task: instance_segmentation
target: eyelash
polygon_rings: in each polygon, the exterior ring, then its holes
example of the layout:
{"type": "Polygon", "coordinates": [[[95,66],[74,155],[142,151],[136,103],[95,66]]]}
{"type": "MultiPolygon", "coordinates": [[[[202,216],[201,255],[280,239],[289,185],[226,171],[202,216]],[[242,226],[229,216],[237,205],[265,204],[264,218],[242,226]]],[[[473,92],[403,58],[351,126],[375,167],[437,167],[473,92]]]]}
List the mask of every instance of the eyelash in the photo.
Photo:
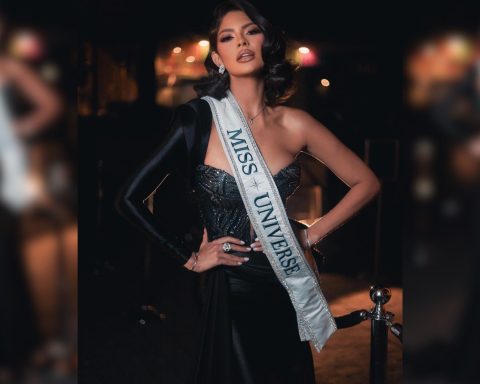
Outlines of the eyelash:
{"type": "MultiPolygon", "coordinates": [[[[222,38],[221,37],[220,42],[225,42],[229,40],[231,40],[229,39],[233,37],[231,36],[226,36],[222,38]]],[[[257,29],[253,29],[246,33],[250,33],[254,32],[254,34],[261,33],[261,30],[256,28],[257,29]]]]}

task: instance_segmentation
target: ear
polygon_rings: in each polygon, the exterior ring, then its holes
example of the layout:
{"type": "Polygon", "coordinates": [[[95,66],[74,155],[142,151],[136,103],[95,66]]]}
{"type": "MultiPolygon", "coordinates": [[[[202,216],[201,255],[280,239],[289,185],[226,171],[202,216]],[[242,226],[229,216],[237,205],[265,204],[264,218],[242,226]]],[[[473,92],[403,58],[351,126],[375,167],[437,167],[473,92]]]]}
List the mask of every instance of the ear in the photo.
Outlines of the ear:
{"type": "Polygon", "coordinates": [[[220,57],[217,52],[213,51],[212,50],[211,56],[213,61],[217,67],[220,67],[223,63],[220,57]]]}

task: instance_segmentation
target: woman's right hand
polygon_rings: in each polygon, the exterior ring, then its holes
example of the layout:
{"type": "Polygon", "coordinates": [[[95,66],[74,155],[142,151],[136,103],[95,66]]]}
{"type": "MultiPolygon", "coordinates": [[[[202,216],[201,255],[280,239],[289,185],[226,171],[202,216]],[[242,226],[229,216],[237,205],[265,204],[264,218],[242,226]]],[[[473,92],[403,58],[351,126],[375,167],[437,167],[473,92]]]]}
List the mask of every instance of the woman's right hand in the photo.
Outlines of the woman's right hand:
{"type": "Polygon", "coordinates": [[[194,271],[200,273],[219,265],[225,265],[238,266],[249,260],[249,258],[234,255],[223,251],[223,243],[230,242],[232,251],[249,252],[251,248],[242,244],[244,241],[231,236],[226,236],[218,238],[208,243],[207,231],[204,229],[203,239],[198,254],[198,260],[196,265],[194,271]]]}

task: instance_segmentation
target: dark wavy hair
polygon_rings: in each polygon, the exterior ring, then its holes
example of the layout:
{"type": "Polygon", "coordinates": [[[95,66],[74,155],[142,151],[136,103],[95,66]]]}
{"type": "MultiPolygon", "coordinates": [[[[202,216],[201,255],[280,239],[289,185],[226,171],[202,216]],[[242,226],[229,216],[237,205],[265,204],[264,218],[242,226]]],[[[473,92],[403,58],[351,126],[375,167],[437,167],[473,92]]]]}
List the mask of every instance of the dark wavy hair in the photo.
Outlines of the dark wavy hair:
{"type": "Polygon", "coordinates": [[[219,99],[225,97],[230,84],[229,76],[226,70],[223,74],[218,73],[218,68],[213,61],[211,55],[212,51],[217,51],[217,37],[218,29],[223,18],[228,12],[239,10],[245,12],[248,17],[260,28],[264,35],[264,41],[262,49],[262,56],[265,64],[263,70],[265,103],[269,106],[273,106],[283,103],[294,93],[296,86],[294,76],[298,67],[285,58],[286,46],[286,40],[284,34],[263,17],[255,7],[249,2],[245,0],[230,0],[218,4],[214,10],[213,19],[209,32],[210,51],[204,63],[208,73],[208,77],[201,82],[194,85],[194,89],[199,97],[206,95],[219,99]]]}

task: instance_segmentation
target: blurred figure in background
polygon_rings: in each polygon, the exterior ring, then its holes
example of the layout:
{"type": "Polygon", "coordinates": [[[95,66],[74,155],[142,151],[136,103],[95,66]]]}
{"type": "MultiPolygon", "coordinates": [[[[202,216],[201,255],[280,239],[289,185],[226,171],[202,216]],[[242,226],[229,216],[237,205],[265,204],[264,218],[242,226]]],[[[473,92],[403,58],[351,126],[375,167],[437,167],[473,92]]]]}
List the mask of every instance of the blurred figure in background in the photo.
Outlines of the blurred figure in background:
{"type": "Polygon", "coordinates": [[[419,331],[418,335],[412,334],[412,357],[408,359],[408,373],[446,379],[445,383],[466,383],[477,382],[478,357],[477,346],[480,340],[477,327],[480,317],[478,303],[480,299],[480,179],[480,42],[478,36],[458,31],[444,31],[419,42],[406,62],[411,81],[407,102],[424,118],[414,128],[423,131],[414,143],[418,149],[413,159],[414,173],[413,177],[414,205],[412,210],[415,227],[411,269],[406,275],[422,283],[422,287],[417,287],[411,292],[422,290],[422,296],[411,301],[412,308],[411,315],[419,331]],[[417,320],[426,317],[426,313],[436,325],[417,320]]]}
{"type": "MultiPolygon", "coordinates": [[[[480,298],[480,177],[480,32],[478,38],[470,40],[471,48],[470,59],[461,77],[450,85],[445,93],[434,104],[432,110],[438,124],[447,138],[451,141],[449,179],[451,192],[459,202],[460,209],[457,218],[463,220],[463,225],[456,235],[461,239],[462,245],[457,252],[466,255],[468,274],[464,277],[467,289],[465,293],[457,324],[457,338],[453,346],[454,356],[452,368],[453,376],[462,383],[470,383],[478,381],[478,353],[477,348],[480,338],[478,327],[480,320],[480,310],[478,305],[480,298]]],[[[459,262],[458,255],[453,255],[451,263],[459,262]]]]}
{"type": "Polygon", "coordinates": [[[43,181],[32,172],[32,163],[29,157],[28,144],[38,133],[49,128],[60,116],[62,111],[62,101],[58,94],[50,87],[26,64],[9,54],[8,47],[11,30],[0,14],[0,383],[10,378],[19,379],[27,364],[30,355],[41,339],[32,299],[32,292],[26,276],[22,259],[22,243],[20,227],[24,213],[36,205],[48,205],[43,181]]]}

